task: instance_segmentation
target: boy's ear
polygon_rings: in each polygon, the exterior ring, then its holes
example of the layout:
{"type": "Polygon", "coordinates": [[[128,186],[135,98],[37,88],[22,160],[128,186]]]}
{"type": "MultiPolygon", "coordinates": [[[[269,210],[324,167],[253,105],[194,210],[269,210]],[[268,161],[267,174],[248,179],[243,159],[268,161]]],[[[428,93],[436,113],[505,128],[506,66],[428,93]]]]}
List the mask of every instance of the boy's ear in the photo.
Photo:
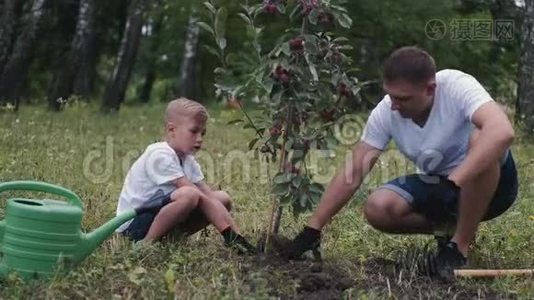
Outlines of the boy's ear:
{"type": "Polygon", "coordinates": [[[176,126],[173,122],[167,122],[165,126],[166,131],[171,132],[173,132],[175,130],[176,126]]]}

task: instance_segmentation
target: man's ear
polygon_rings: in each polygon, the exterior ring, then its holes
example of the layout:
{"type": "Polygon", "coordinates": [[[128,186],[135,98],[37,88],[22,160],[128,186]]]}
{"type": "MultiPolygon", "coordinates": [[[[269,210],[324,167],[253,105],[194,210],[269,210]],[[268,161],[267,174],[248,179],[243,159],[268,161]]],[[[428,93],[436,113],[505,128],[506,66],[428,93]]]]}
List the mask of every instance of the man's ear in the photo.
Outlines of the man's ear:
{"type": "Polygon", "coordinates": [[[433,95],[436,89],[436,81],[433,79],[426,84],[426,92],[428,96],[433,95]]]}

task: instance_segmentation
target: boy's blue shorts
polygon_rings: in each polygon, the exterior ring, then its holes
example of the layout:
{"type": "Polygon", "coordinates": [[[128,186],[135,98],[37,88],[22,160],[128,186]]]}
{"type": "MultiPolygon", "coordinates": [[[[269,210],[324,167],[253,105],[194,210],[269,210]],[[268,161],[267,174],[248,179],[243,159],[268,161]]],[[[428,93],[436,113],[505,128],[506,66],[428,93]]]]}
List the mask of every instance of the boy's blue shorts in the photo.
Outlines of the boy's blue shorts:
{"type": "Polygon", "coordinates": [[[123,234],[132,240],[137,241],[142,239],[146,236],[155,217],[158,214],[162,207],[169,203],[171,199],[171,193],[164,194],[162,190],[158,190],[154,196],[149,199],[149,202],[155,201],[159,201],[163,204],[158,208],[145,212],[135,217],[126,229],[121,233],[123,234]]]}
{"type": "MultiPolygon", "coordinates": [[[[504,213],[514,202],[517,196],[518,190],[518,178],[514,160],[511,151],[508,151],[508,154],[501,166],[501,170],[500,177],[496,191],[483,218],[483,221],[492,219],[504,213]]],[[[433,200],[428,198],[429,193],[433,186],[447,177],[419,174],[409,174],[411,175],[402,176],[388,182],[380,187],[394,191],[407,201],[413,207],[418,204],[433,200]]],[[[459,205],[456,202],[456,207],[459,205]]]]}

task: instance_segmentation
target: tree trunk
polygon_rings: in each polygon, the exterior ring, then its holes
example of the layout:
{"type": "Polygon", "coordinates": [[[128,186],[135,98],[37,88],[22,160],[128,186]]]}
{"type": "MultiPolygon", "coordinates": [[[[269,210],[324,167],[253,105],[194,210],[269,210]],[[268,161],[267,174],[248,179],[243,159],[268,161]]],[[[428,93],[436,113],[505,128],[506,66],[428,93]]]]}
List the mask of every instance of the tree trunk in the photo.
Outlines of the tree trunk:
{"type": "Polygon", "coordinates": [[[102,103],[102,110],[105,112],[111,112],[119,110],[121,102],[123,102],[126,90],[135,61],[142,29],[144,12],[147,6],[145,0],[132,0],[129,6],[128,19],[125,26],[124,31],[116,61],[114,70],[108,84],[102,103]]]}
{"type": "Polygon", "coordinates": [[[21,23],[23,27],[13,47],[12,53],[8,60],[0,77],[0,101],[3,99],[14,102],[16,107],[18,107],[19,100],[22,86],[27,76],[28,69],[31,63],[33,50],[37,36],[37,31],[41,21],[45,12],[45,0],[35,0],[31,6],[31,11],[23,15],[21,23]]]}
{"type": "Polygon", "coordinates": [[[148,103],[150,99],[150,95],[152,90],[153,84],[156,78],[156,64],[158,57],[158,49],[160,42],[160,34],[162,23],[162,15],[159,15],[153,24],[152,31],[152,35],[150,40],[150,44],[148,52],[148,56],[146,70],[145,79],[143,84],[139,93],[139,101],[142,103],[148,103]]]}
{"type": "Polygon", "coordinates": [[[51,89],[48,96],[49,109],[56,111],[60,110],[62,101],[60,99],[67,99],[72,93],[75,76],[83,61],[87,57],[83,57],[84,49],[88,48],[89,37],[92,30],[92,19],[94,18],[95,6],[95,0],[81,0],[79,5],[77,23],[74,36],[71,43],[67,56],[62,60],[61,65],[55,74],[52,83],[51,89]]]}
{"type": "Polygon", "coordinates": [[[80,96],[85,99],[89,99],[93,93],[94,89],[94,84],[96,76],[96,69],[98,54],[96,30],[93,17],[91,20],[92,24],[89,25],[89,31],[86,42],[86,47],[82,49],[80,54],[81,58],[81,62],[75,77],[73,87],[73,94],[80,96]]]}
{"type": "Polygon", "coordinates": [[[22,0],[6,0],[2,6],[0,24],[0,74],[2,74],[2,71],[12,50],[15,30],[19,13],[20,13],[21,6],[22,0]]]}
{"type": "Polygon", "coordinates": [[[187,97],[189,98],[193,97],[193,89],[195,85],[195,60],[197,53],[199,37],[199,28],[197,24],[197,18],[195,17],[195,13],[193,10],[189,18],[186,35],[186,41],[185,41],[183,58],[181,66],[179,81],[179,87],[177,90],[177,97],[187,97]]]}
{"type": "Polygon", "coordinates": [[[534,0],[525,0],[523,23],[522,30],[522,53],[519,73],[518,96],[516,106],[516,110],[520,119],[523,121],[529,133],[534,134],[534,50],[534,0]]]}

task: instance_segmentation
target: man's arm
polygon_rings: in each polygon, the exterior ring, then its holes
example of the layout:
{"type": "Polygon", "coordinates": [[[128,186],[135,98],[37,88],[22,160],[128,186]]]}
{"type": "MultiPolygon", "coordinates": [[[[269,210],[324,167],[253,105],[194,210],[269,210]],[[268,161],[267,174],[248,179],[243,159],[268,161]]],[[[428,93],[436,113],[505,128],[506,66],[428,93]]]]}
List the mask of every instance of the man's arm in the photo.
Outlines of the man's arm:
{"type": "Polygon", "coordinates": [[[480,131],[476,144],[470,149],[463,163],[459,166],[449,175],[449,179],[461,187],[465,182],[477,177],[493,163],[499,160],[504,153],[510,146],[514,139],[514,129],[503,110],[494,102],[490,102],[483,105],[475,111],[472,117],[472,122],[480,131]]]}
{"type": "Polygon", "coordinates": [[[363,181],[365,177],[373,167],[375,163],[382,151],[369,145],[362,141],[357,143],[352,152],[352,159],[347,160],[342,168],[338,172],[328,186],[317,208],[309,221],[308,226],[317,230],[321,230],[326,224],[349,200],[363,181]]]}

